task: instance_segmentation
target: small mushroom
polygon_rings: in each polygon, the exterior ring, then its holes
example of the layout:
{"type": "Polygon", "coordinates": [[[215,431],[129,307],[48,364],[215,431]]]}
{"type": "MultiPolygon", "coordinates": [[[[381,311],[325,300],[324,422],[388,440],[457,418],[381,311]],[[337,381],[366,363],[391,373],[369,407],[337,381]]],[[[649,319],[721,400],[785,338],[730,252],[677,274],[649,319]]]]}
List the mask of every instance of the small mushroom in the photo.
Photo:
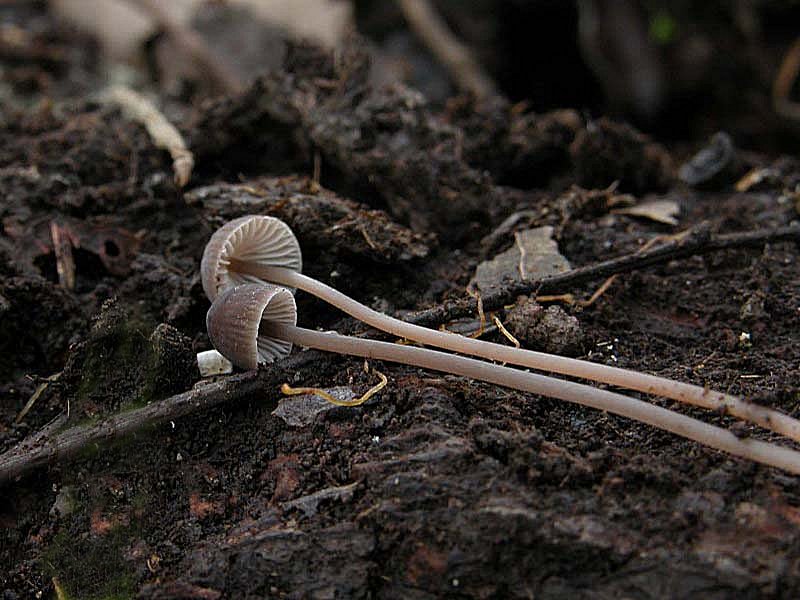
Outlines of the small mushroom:
{"type": "Polygon", "coordinates": [[[510,368],[491,363],[429,349],[305,329],[296,326],[296,306],[291,292],[258,284],[244,284],[219,293],[207,315],[208,332],[214,346],[238,366],[249,369],[275,360],[286,354],[293,344],[325,351],[405,364],[467,377],[510,388],[563,400],[616,414],[642,422],[737,456],[800,474],[800,452],[754,439],[740,439],[734,433],[676,412],[619,394],[577,383],[510,368]]]}
{"type": "Polygon", "coordinates": [[[245,216],[230,221],[214,233],[205,248],[201,262],[201,276],[203,288],[210,301],[215,299],[219,291],[247,282],[258,283],[262,281],[260,277],[240,268],[235,268],[240,265],[271,266],[279,267],[299,272],[302,268],[302,254],[296,238],[290,228],[281,220],[267,216],[245,216]]]}
{"type": "Polygon", "coordinates": [[[255,369],[259,363],[271,363],[288,355],[291,351],[292,343],[260,332],[259,327],[262,321],[273,323],[295,325],[297,320],[297,311],[293,295],[286,288],[254,284],[244,284],[235,288],[229,288],[217,297],[207,314],[207,328],[210,339],[217,350],[234,364],[244,369],[255,369]]]}
{"type": "Polygon", "coordinates": [[[426,345],[496,361],[600,382],[659,396],[729,414],[800,441],[800,421],[781,412],[745,401],[737,397],[698,386],[647,374],[557,355],[510,347],[414,325],[375,311],[325,284],[300,273],[302,262],[299,245],[290,228],[278,219],[266,216],[250,215],[233,220],[214,233],[204,252],[201,265],[202,282],[207,295],[212,302],[220,291],[243,282],[260,282],[300,289],[316,296],[372,327],[426,345]]]}

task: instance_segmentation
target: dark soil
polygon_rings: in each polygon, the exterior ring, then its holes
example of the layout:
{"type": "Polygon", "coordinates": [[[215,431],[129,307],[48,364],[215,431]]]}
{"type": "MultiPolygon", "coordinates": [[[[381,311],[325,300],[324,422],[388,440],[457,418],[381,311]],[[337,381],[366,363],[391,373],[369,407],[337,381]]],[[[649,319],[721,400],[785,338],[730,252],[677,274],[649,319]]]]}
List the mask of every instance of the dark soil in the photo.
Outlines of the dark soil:
{"type": "MultiPolygon", "coordinates": [[[[550,224],[561,252],[575,268],[638,250],[648,239],[700,226],[722,233],[786,226],[799,221],[800,161],[782,154],[797,125],[765,118],[762,131],[728,117],[737,110],[732,101],[687,109],[683,128],[665,134],[687,89],[678,89],[658,116],[603,102],[597,82],[551,91],[537,113],[500,98],[482,102],[459,96],[441,103],[403,85],[378,90],[369,85],[370,46],[357,38],[336,58],[307,43],[285,43],[283,65],[255,80],[242,94],[204,99],[171,96],[164,102],[195,155],[196,168],[187,190],[175,188],[170,155],[154,146],[144,128],[96,98],[103,85],[95,41],[55,23],[40,3],[0,3],[2,18],[31,32],[21,47],[0,43],[3,100],[0,117],[0,451],[7,451],[60,417],[59,428],[99,421],[200,386],[194,353],[211,347],[204,327],[208,304],[197,273],[204,244],[218,225],[247,213],[276,215],[294,228],[304,252],[304,271],[378,309],[402,316],[463,296],[477,264],[514,245],[514,231],[550,224]],[[623,195],[674,200],[681,207],[676,227],[611,211],[623,195]],[[75,289],[60,284],[53,227],[73,240],[75,289]],[[715,144],[708,135],[727,122],[732,142],[679,169],[694,153],[715,144]],[[23,420],[16,419],[38,386],[56,373],[23,420]],[[750,170],[769,168],[761,182],[735,187],[750,170]]],[[[731,457],[623,418],[470,380],[389,364],[372,364],[390,379],[386,389],[358,408],[332,407],[298,423],[272,413],[283,399],[275,382],[365,391],[374,381],[357,360],[298,349],[286,365],[265,368],[253,377],[265,385],[214,407],[100,443],[0,485],[0,590],[5,598],[90,598],[690,598],[800,598],[800,477],[731,457]]],[[[800,407],[800,262],[796,241],[695,256],[623,275],[591,306],[518,304],[495,312],[528,345],[732,392],[798,416],[800,407]]],[[[757,60],[745,51],[735,57],[721,85],[768,112],[769,81],[750,77],[755,62],[780,58],[779,48],[764,44],[757,60]]],[[[302,326],[363,333],[361,325],[304,294],[297,294],[302,326]]],[[[360,27],[378,47],[397,16],[358,2],[360,27]]],[[[510,98],[534,94],[515,66],[492,71],[510,98]]],[[[654,402],[766,440],[766,434],[720,415],[654,402]]],[[[700,33],[730,45],[730,34],[712,26],[718,16],[704,13],[700,33]]],[[[763,3],[764,26],[783,32],[775,3],[763,3]]],[[[601,282],[559,291],[587,299],[601,282]]],[[[513,50],[523,43],[500,25],[495,32],[513,50]]],[[[520,18],[522,2],[506,2],[503,9],[520,18]]],[[[573,18],[552,9],[554,23],[573,18]]],[[[500,58],[490,53],[482,58],[491,68],[500,58]]],[[[484,339],[508,342],[491,329],[484,339]]],[[[469,17],[459,31],[469,40],[469,17]]]]}

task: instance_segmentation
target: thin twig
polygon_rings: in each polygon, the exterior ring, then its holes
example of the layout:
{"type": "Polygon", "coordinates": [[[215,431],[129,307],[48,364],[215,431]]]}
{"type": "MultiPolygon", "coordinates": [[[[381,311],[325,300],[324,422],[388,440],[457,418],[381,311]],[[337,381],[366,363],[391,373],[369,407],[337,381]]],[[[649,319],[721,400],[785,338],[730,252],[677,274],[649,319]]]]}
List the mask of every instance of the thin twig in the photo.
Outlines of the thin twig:
{"type": "Polygon", "coordinates": [[[441,17],[436,12],[428,0],[399,0],[399,4],[410,27],[428,47],[441,64],[445,67],[460,88],[470,91],[479,99],[498,94],[494,82],[482,69],[468,48],[458,40],[441,17]]]}
{"type": "MultiPolygon", "coordinates": [[[[558,274],[539,280],[516,281],[490,290],[482,296],[484,310],[495,310],[514,301],[521,294],[552,293],[620,273],[626,273],[671,261],[728,249],[751,247],[758,248],[770,243],[789,241],[800,243],[800,226],[788,226],[774,229],[767,229],[729,234],[712,234],[705,228],[700,228],[681,238],[642,252],[637,252],[558,274]]],[[[466,298],[447,302],[440,305],[404,318],[408,322],[431,327],[473,314],[477,307],[475,299],[466,298]]]]}
{"type": "Polygon", "coordinates": [[[136,6],[152,18],[166,33],[177,44],[187,52],[218,89],[222,92],[233,94],[243,91],[244,87],[240,79],[227,68],[212,52],[201,36],[196,32],[186,27],[172,16],[164,7],[167,3],[162,0],[127,0],[131,4],[136,6]]]}
{"type": "Polygon", "coordinates": [[[287,380],[287,370],[299,368],[321,359],[322,353],[310,351],[294,355],[268,368],[232,376],[139,408],[110,416],[97,423],[77,426],[58,432],[58,428],[66,422],[66,417],[62,417],[38,433],[23,441],[0,456],[0,484],[15,478],[37,467],[62,461],[72,457],[91,444],[116,439],[147,426],[152,426],[225,403],[235,401],[257,393],[261,398],[266,393],[274,393],[280,382],[287,380]]]}

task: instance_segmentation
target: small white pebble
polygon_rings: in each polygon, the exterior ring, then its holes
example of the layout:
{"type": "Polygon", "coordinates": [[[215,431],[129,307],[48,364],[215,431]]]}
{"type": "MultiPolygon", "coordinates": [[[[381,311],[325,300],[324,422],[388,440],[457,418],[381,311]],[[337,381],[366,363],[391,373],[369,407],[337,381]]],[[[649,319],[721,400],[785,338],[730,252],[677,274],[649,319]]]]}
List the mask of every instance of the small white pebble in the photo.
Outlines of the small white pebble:
{"type": "Polygon", "coordinates": [[[179,451],[176,456],[176,460],[177,462],[181,462],[183,459],[182,455],[179,451]]]}
{"type": "Polygon", "coordinates": [[[452,583],[451,581],[453,587],[458,587],[460,582],[459,581],[457,578],[452,579],[452,583]]]}
{"type": "Polygon", "coordinates": [[[209,350],[196,354],[197,362],[201,377],[208,377],[216,375],[228,374],[232,372],[233,368],[231,362],[216,350],[209,350]]]}
{"type": "Polygon", "coordinates": [[[372,442],[375,443],[379,443],[380,441],[380,437],[376,435],[372,437],[372,442]]]}
{"type": "Polygon", "coordinates": [[[174,421],[170,421],[171,426],[173,430],[176,428],[175,422],[174,421]]]}

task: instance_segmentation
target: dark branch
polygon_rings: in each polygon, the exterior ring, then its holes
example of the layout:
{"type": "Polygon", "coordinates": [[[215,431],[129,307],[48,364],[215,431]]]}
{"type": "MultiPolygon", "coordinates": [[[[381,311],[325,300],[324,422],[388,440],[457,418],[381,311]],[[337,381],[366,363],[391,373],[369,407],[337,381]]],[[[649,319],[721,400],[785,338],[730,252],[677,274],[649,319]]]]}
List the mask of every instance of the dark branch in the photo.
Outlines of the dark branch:
{"type": "MultiPolygon", "coordinates": [[[[759,248],[771,243],[786,241],[800,242],[800,226],[788,226],[779,228],[730,234],[713,235],[705,228],[696,230],[680,240],[669,242],[646,251],[626,255],[539,280],[517,281],[492,290],[482,295],[484,310],[494,310],[514,302],[517,297],[524,294],[549,294],[566,291],[576,286],[616,274],[626,273],[675,260],[722,250],[749,247],[759,248]]],[[[466,298],[448,302],[405,318],[409,322],[426,326],[436,326],[451,320],[475,314],[477,310],[476,299],[466,298]]]]}
{"type": "Polygon", "coordinates": [[[35,468],[65,460],[72,457],[91,444],[118,438],[147,426],[153,426],[224,403],[240,400],[257,392],[263,397],[265,390],[277,397],[279,384],[287,380],[287,372],[319,360],[323,353],[311,351],[294,354],[280,363],[259,371],[252,371],[228,377],[221,381],[208,384],[137,409],[113,415],[97,423],[77,426],[58,432],[57,427],[49,426],[0,455],[0,485],[35,468]]]}

